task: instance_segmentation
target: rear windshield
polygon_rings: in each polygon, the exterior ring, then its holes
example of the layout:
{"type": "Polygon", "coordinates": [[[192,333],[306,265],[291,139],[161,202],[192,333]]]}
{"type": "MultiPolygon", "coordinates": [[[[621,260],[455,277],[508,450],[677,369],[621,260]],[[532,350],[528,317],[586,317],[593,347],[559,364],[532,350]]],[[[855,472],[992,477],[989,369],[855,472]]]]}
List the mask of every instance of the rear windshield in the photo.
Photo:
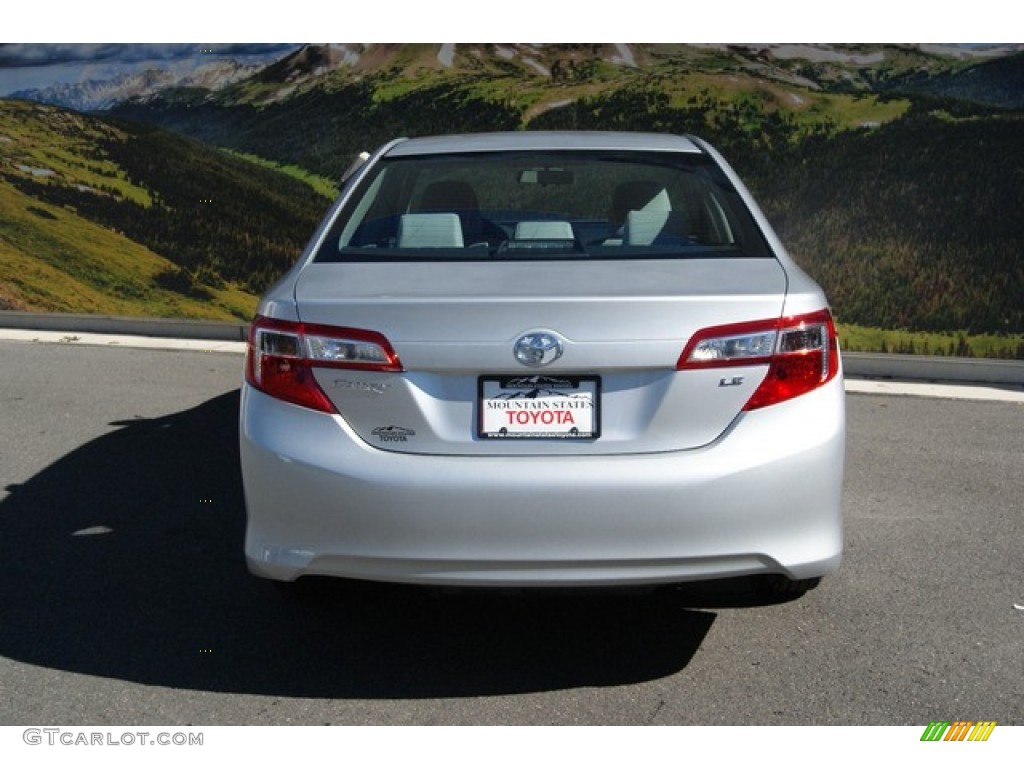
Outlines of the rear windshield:
{"type": "Polygon", "coordinates": [[[709,157],[697,153],[560,151],[532,152],[492,152],[384,158],[370,170],[341,210],[316,256],[317,261],[372,261],[600,258],[604,259],[722,257],[760,257],[772,255],[762,235],[733,186],[709,157]]]}

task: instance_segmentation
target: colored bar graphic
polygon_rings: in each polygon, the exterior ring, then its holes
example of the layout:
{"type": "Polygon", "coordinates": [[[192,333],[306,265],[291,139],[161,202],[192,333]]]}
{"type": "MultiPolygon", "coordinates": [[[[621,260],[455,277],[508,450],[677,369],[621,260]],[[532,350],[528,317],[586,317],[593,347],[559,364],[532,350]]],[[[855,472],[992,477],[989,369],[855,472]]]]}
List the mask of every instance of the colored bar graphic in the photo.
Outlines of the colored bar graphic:
{"type": "Polygon", "coordinates": [[[931,721],[920,738],[921,741],[937,741],[941,740],[944,733],[950,725],[950,721],[931,721]]]}
{"type": "Polygon", "coordinates": [[[949,730],[945,736],[944,741],[963,741],[967,736],[974,723],[970,721],[954,721],[949,730]]]}
{"type": "Polygon", "coordinates": [[[987,741],[996,725],[996,721],[980,721],[975,726],[968,738],[969,741],[987,741]]]}
{"type": "Polygon", "coordinates": [[[931,721],[920,738],[920,741],[987,741],[998,721],[980,721],[976,722],[968,721],[931,721]]]}

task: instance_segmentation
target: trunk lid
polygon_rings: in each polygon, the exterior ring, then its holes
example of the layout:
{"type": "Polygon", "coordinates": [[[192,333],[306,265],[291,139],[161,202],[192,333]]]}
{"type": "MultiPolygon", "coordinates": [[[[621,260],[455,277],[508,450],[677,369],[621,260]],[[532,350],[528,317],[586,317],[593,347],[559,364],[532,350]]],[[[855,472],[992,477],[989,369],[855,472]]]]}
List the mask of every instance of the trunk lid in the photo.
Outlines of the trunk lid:
{"type": "Polygon", "coordinates": [[[413,453],[482,455],[643,453],[697,448],[714,440],[730,425],[764,376],[767,364],[677,372],[676,363],[687,341],[698,330],[712,326],[779,317],[785,301],[787,278],[781,263],[772,258],[703,258],[623,261],[526,261],[309,263],[297,278],[295,297],[302,322],[366,329],[383,334],[391,343],[406,370],[392,373],[316,368],[317,381],[353,430],[375,448],[413,453]],[[571,393],[564,387],[596,381],[593,404],[599,417],[599,437],[578,439],[482,438],[482,376],[518,380],[503,397],[527,400],[541,390],[571,393]],[[562,356],[540,368],[524,366],[513,353],[516,341],[533,332],[553,336],[562,343],[562,356]]]}

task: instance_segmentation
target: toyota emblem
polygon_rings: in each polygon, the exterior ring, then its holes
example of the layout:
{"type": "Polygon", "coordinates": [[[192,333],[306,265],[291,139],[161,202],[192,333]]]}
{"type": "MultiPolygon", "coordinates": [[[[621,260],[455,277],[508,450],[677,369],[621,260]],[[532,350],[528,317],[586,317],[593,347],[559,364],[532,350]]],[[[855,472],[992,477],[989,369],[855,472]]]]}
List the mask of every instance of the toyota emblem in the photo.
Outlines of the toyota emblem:
{"type": "Polygon", "coordinates": [[[513,350],[516,358],[520,363],[529,367],[540,367],[550,364],[562,356],[563,348],[561,340],[551,333],[543,332],[533,332],[520,337],[515,343],[513,350]]]}

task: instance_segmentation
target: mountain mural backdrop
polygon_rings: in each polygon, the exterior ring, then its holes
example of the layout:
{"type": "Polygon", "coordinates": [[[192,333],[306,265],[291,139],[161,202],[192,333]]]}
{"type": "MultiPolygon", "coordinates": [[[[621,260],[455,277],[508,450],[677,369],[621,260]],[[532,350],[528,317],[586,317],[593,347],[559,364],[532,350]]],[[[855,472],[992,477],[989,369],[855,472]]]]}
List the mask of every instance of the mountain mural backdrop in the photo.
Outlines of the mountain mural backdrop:
{"type": "Polygon", "coordinates": [[[650,130],[701,135],[716,145],[744,177],[794,256],[825,288],[851,345],[896,346],[868,329],[903,330],[899,351],[1024,357],[1024,50],[1021,46],[469,44],[292,45],[233,59],[228,50],[182,68],[179,57],[162,62],[135,49],[120,72],[109,64],[118,51],[104,48],[109,78],[86,76],[23,88],[30,53],[45,61],[40,52],[0,45],[0,308],[248,318],[261,291],[295,260],[336,190],[336,182],[355,154],[398,136],[493,130],[574,129],[650,130]]]}

